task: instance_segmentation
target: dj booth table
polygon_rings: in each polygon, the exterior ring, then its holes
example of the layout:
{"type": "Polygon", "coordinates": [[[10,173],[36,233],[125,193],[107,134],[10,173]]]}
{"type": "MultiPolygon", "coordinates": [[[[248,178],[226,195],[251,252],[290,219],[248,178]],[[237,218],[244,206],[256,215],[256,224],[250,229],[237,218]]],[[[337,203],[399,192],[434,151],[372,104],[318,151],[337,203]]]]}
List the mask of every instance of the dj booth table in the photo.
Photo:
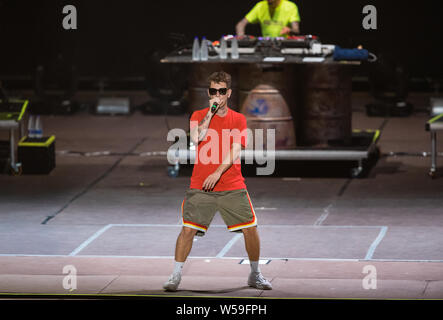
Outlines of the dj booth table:
{"type": "MultiPolygon", "coordinates": [[[[284,51],[268,50],[240,55],[238,59],[227,58],[221,59],[218,54],[211,56],[205,61],[192,61],[191,50],[187,48],[175,52],[163,58],[160,63],[181,64],[189,68],[188,94],[191,106],[190,112],[207,106],[208,100],[206,79],[214,71],[224,70],[232,75],[232,93],[230,107],[246,116],[249,129],[266,128],[276,128],[275,160],[351,161],[356,164],[350,169],[350,176],[355,177],[361,176],[365,160],[378,153],[376,145],[380,132],[376,130],[353,130],[351,120],[352,116],[351,103],[351,86],[352,68],[360,66],[361,61],[335,61],[331,54],[292,54],[284,51]],[[235,108],[236,102],[241,108],[235,108]]],[[[175,153],[176,163],[193,159],[192,151],[175,153]]],[[[170,175],[175,176],[179,167],[173,164],[170,168],[170,175]]],[[[243,151],[241,156],[244,161],[249,154],[254,151],[243,151]]],[[[262,156],[261,152],[254,155],[257,159],[262,156]]]]}

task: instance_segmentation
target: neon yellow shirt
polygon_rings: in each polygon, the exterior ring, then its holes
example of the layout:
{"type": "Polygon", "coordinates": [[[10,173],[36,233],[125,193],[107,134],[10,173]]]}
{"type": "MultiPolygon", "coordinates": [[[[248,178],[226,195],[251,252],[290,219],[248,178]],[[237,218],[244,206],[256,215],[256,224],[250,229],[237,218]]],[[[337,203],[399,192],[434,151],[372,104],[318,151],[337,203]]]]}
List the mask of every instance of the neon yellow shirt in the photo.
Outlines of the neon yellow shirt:
{"type": "Polygon", "coordinates": [[[296,4],[292,2],[285,0],[281,0],[279,5],[276,7],[272,18],[270,17],[269,8],[267,0],[265,0],[257,3],[254,7],[245,17],[250,24],[260,23],[263,37],[281,37],[280,32],[284,26],[289,26],[293,22],[300,22],[300,18],[298,8],[296,4]]]}

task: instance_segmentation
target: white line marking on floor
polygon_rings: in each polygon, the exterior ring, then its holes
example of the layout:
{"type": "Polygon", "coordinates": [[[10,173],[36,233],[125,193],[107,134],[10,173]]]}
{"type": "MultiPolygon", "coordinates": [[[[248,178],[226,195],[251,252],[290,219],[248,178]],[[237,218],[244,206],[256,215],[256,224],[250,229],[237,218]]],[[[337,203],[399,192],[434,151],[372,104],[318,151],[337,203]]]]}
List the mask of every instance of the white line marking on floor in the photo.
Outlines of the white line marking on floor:
{"type": "Polygon", "coordinates": [[[225,246],[217,255],[216,258],[221,258],[228,252],[238,239],[242,237],[242,234],[236,234],[225,246]]]}
{"type": "Polygon", "coordinates": [[[181,222],[180,224],[110,224],[110,226],[115,227],[180,227],[182,226],[181,222]]]}
{"type": "Polygon", "coordinates": [[[329,210],[332,208],[333,204],[331,203],[323,210],[323,214],[318,218],[314,224],[314,225],[319,226],[325,221],[328,216],[330,212],[329,210]]]}
{"type": "MultiPolygon", "coordinates": [[[[87,258],[115,258],[138,259],[173,259],[175,256],[132,256],[110,255],[78,255],[74,256],[64,255],[50,255],[28,254],[0,254],[0,257],[31,257],[50,258],[69,258],[69,257],[82,259],[87,258]]],[[[260,259],[275,260],[302,261],[324,261],[347,262],[367,262],[368,260],[364,259],[319,258],[299,258],[277,257],[263,257],[260,259]]],[[[399,259],[370,259],[368,261],[381,262],[424,262],[443,263],[443,260],[427,260],[399,259]]],[[[189,256],[188,259],[216,259],[216,257],[189,256]]],[[[222,257],[221,260],[241,260],[245,259],[245,257],[222,257]]]]}
{"type": "MultiPolygon", "coordinates": [[[[167,224],[108,224],[96,232],[68,255],[50,255],[16,254],[0,254],[0,257],[21,257],[25,256],[46,257],[64,257],[75,256],[105,232],[112,227],[181,227],[181,225],[167,224]]],[[[301,228],[308,228],[327,229],[334,228],[338,229],[345,228],[352,228],[358,229],[371,228],[381,228],[381,229],[377,237],[371,245],[364,260],[374,260],[372,257],[378,245],[382,240],[386,233],[388,228],[387,226],[337,226],[329,225],[325,226],[321,225],[262,225],[259,227],[292,228],[296,227],[301,228]]],[[[216,257],[192,257],[195,258],[218,258],[227,259],[224,256],[241,236],[241,234],[237,234],[225,246],[216,257]]],[[[266,258],[268,259],[305,260],[346,261],[361,261],[361,259],[339,259],[317,258],[313,259],[307,258],[266,258]]],[[[170,258],[174,256],[102,256],[84,256],[87,257],[104,257],[139,258],[151,258],[155,259],[170,258]]],[[[398,261],[431,262],[443,262],[443,260],[401,260],[391,259],[383,260],[383,259],[379,261],[398,261]]],[[[211,225],[211,227],[222,228],[226,228],[226,225],[211,225]]]]}
{"type": "MultiPolygon", "coordinates": [[[[327,228],[375,228],[379,229],[385,226],[376,226],[356,225],[358,226],[352,225],[292,225],[288,224],[284,225],[272,224],[260,224],[259,227],[263,227],[286,228],[291,228],[295,227],[302,228],[320,228],[318,229],[327,228]]],[[[110,226],[115,227],[182,227],[182,224],[110,224],[110,226]]],[[[226,228],[226,225],[221,225],[211,224],[209,228],[226,228]]]]}
{"type": "MultiPolygon", "coordinates": [[[[105,232],[109,229],[113,227],[181,227],[181,225],[167,224],[108,224],[99,230],[90,237],[71,252],[68,256],[75,256],[105,232]]],[[[372,257],[373,252],[378,244],[381,240],[386,232],[387,227],[383,226],[335,226],[327,225],[329,226],[313,225],[260,225],[260,227],[291,228],[295,227],[314,228],[381,228],[382,230],[377,238],[371,246],[367,254],[365,260],[368,256],[372,257]]],[[[231,245],[232,246],[241,234],[238,234],[225,246],[219,254],[223,253],[223,255],[229,250],[229,246],[224,253],[223,250],[233,241],[231,245]]],[[[226,225],[211,225],[211,227],[220,228],[226,228],[226,225]]],[[[0,256],[19,256],[21,255],[9,254],[0,254],[0,256]]]]}
{"type": "Polygon", "coordinates": [[[74,256],[76,255],[82,250],[86,247],[93,241],[106,231],[114,225],[110,224],[105,226],[99,230],[89,238],[85,241],[73,251],[68,255],[70,256],[74,256]]]}
{"type": "MultiPolygon", "coordinates": [[[[411,259],[391,259],[387,258],[389,259],[370,259],[370,261],[379,262],[440,262],[438,263],[443,262],[443,260],[437,260],[427,259],[429,260],[423,259],[415,259],[417,260],[411,259]]],[[[363,261],[365,260],[360,260],[363,261]]]]}
{"type": "MultiPolygon", "coordinates": [[[[270,263],[272,261],[269,259],[259,259],[259,265],[265,265],[270,263]]],[[[242,259],[239,264],[246,265],[250,265],[250,263],[249,259],[242,259]]]]}
{"type": "Polygon", "coordinates": [[[255,210],[277,210],[277,208],[273,208],[261,207],[254,207],[255,210]]]}
{"type": "Polygon", "coordinates": [[[371,260],[374,253],[377,247],[384,237],[385,236],[388,229],[388,227],[387,226],[383,226],[380,231],[377,237],[371,245],[365,257],[365,260],[371,260]]]}

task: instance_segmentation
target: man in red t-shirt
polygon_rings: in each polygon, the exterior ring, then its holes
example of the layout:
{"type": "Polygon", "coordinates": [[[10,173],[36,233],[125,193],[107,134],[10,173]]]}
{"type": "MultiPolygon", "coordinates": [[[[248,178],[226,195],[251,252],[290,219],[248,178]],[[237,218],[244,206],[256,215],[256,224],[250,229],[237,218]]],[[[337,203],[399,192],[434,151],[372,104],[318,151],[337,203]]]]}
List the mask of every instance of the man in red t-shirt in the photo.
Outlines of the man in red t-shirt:
{"type": "Polygon", "coordinates": [[[240,155],[242,147],[245,148],[247,144],[247,125],[245,116],[228,108],[228,99],[231,94],[231,76],[221,70],[210,75],[208,79],[208,85],[209,107],[193,113],[190,120],[190,136],[192,144],[196,147],[196,157],[190,185],[182,204],[182,212],[183,228],[177,239],[175,253],[175,265],[174,270],[168,281],[164,284],[163,288],[169,291],[176,291],[181,280],[181,271],[185,261],[191,250],[194,236],[203,236],[207,230],[216,212],[219,211],[229,231],[243,233],[251,268],[251,272],[248,279],[248,285],[263,290],[273,289],[271,283],[262,276],[259,267],[260,243],[257,227],[257,220],[241,171],[240,155]]]}

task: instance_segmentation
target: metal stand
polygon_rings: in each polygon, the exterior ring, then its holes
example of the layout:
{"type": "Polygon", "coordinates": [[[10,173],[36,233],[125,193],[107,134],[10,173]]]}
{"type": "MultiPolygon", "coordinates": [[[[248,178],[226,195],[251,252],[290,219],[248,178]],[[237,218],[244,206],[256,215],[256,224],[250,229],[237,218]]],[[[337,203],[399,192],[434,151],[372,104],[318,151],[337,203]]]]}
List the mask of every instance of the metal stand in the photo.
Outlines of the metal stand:
{"type": "Polygon", "coordinates": [[[20,140],[22,132],[21,126],[22,128],[21,122],[18,122],[11,120],[10,121],[0,120],[0,129],[5,129],[9,130],[10,152],[10,168],[12,172],[12,174],[20,174],[21,170],[21,164],[17,162],[16,161],[16,155],[15,151],[16,145],[15,131],[18,127],[19,131],[19,140],[20,140]]]}
{"type": "Polygon", "coordinates": [[[16,142],[21,139],[24,135],[23,119],[28,104],[28,100],[10,100],[9,103],[17,106],[17,110],[13,111],[9,110],[5,112],[1,112],[0,123],[0,130],[9,130],[10,154],[9,160],[10,160],[9,166],[12,174],[15,175],[20,175],[22,171],[21,163],[16,162],[16,142]],[[15,133],[16,128],[19,132],[19,138],[20,139],[16,140],[15,133]]]}
{"type": "MultiPolygon", "coordinates": [[[[376,144],[380,136],[380,130],[369,130],[363,131],[359,130],[355,130],[353,135],[355,139],[364,138],[369,142],[362,144],[344,148],[334,148],[322,149],[304,148],[289,150],[276,150],[272,151],[260,150],[242,150],[241,155],[241,159],[242,163],[251,164],[254,160],[258,163],[263,163],[270,159],[280,160],[284,160],[333,161],[357,161],[357,166],[350,169],[350,176],[353,178],[360,178],[364,170],[364,161],[368,159],[374,154],[378,152],[378,148],[376,144]]],[[[180,164],[192,164],[196,162],[195,147],[191,149],[168,150],[168,159],[175,159],[168,167],[168,175],[171,177],[177,177],[180,169],[180,164]]]]}
{"type": "Polygon", "coordinates": [[[428,131],[430,131],[431,137],[431,167],[429,172],[429,176],[432,178],[436,178],[437,164],[437,131],[439,130],[443,130],[443,114],[441,114],[436,116],[431,119],[426,123],[425,128],[428,131]]]}
{"type": "Polygon", "coordinates": [[[431,166],[429,174],[432,178],[434,178],[436,173],[437,152],[437,146],[436,142],[437,138],[437,135],[435,131],[434,131],[432,132],[431,133],[431,166]]]}

